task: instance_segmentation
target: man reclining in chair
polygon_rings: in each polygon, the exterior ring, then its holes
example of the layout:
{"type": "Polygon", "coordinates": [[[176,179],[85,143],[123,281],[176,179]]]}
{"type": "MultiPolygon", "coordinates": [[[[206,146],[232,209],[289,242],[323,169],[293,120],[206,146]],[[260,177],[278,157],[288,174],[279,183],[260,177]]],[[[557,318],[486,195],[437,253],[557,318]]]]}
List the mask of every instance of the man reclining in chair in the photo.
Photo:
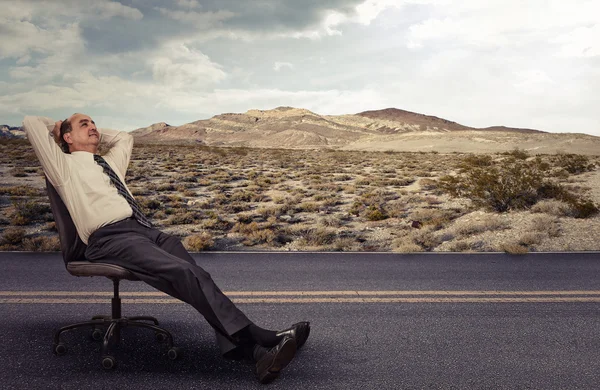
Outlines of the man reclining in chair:
{"type": "Polygon", "coordinates": [[[255,371],[261,383],[267,383],[278,377],[280,371],[294,358],[296,350],[304,344],[309,334],[310,326],[308,322],[300,322],[283,331],[274,331],[261,328],[249,320],[220,290],[207,272],[195,263],[178,238],[157,230],[143,214],[124,182],[133,146],[133,137],[128,133],[111,130],[99,131],[91,118],[83,114],[74,114],[64,121],[56,122],[51,133],[39,117],[25,117],[24,128],[48,179],[55,188],[68,209],[81,239],[87,246],[85,256],[87,260],[119,265],[129,270],[137,277],[151,286],[193,306],[215,330],[223,355],[233,359],[249,358],[256,362],[255,371]],[[96,154],[101,141],[110,148],[103,157],[96,154]]]}

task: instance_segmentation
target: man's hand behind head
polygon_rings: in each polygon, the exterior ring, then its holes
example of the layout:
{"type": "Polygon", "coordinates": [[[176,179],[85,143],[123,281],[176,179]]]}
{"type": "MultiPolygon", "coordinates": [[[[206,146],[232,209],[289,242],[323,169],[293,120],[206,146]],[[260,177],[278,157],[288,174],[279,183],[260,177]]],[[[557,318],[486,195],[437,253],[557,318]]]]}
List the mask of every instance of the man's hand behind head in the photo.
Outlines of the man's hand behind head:
{"type": "Polygon", "coordinates": [[[52,132],[55,142],[60,145],[61,144],[60,129],[61,125],[63,121],[56,121],[52,132]]]}

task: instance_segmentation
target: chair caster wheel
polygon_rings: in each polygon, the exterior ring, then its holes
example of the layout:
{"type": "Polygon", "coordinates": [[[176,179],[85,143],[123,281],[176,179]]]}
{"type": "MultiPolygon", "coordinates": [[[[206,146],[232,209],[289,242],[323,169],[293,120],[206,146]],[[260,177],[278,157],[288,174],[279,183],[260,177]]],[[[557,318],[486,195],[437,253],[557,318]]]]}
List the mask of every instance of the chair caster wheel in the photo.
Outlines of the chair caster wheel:
{"type": "Polygon", "coordinates": [[[182,353],[182,351],[180,348],[176,347],[171,347],[168,351],[167,355],[170,360],[175,360],[181,357],[182,353]]]}
{"type": "Polygon", "coordinates": [[[95,341],[99,341],[103,340],[104,336],[104,332],[100,329],[98,328],[94,328],[91,333],[91,338],[95,341]]]}
{"type": "Polygon", "coordinates": [[[65,355],[67,351],[67,349],[65,345],[61,342],[62,343],[55,344],[54,347],[54,353],[59,356],[65,355]]]}
{"type": "Polygon", "coordinates": [[[156,332],[155,335],[157,341],[160,342],[164,342],[167,338],[166,334],[165,334],[161,332],[156,332]]]}
{"type": "Polygon", "coordinates": [[[106,370],[113,370],[116,365],[116,361],[114,357],[110,356],[104,356],[102,360],[102,367],[106,370]]]}

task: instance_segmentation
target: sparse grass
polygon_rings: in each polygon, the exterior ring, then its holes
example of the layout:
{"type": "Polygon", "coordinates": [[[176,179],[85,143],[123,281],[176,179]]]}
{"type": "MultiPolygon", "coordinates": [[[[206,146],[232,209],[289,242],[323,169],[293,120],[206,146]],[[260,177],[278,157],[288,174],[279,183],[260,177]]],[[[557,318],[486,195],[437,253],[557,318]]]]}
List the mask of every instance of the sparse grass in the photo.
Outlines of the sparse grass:
{"type": "Polygon", "coordinates": [[[9,227],[3,231],[2,235],[0,238],[0,245],[20,245],[25,237],[26,233],[25,229],[21,228],[9,227]]]}
{"type": "MultiPolygon", "coordinates": [[[[564,219],[593,218],[598,215],[597,189],[586,180],[598,167],[599,159],[572,155],[554,155],[534,156],[519,149],[503,154],[483,155],[424,153],[390,153],[204,147],[195,145],[136,145],[127,177],[130,188],[146,214],[159,226],[177,234],[193,236],[198,229],[213,241],[209,246],[198,245],[199,250],[249,247],[349,251],[390,250],[404,252],[443,250],[472,251],[505,250],[509,252],[534,250],[541,242],[545,248],[554,236],[563,239],[571,233],[564,219]],[[478,220],[462,225],[462,217],[481,208],[490,211],[478,220]],[[511,218],[528,210],[535,214],[532,218],[511,218]],[[418,221],[419,229],[411,228],[412,221],[418,221]],[[521,231],[532,233],[523,237],[521,231]]],[[[1,175],[9,180],[0,187],[0,226],[5,227],[3,233],[19,224],[25,227],[24,235],[14,237],[19,244],[0,244],[22,249],[24,239],[32,249],[44,247],[35,234],[56,235],[56,231],[48,228],[51,218],[44,189],[35,182],[42,171],[27,141],[8,145],[0,142],[0,160],[5,168],[1,175]],[[26,173],[27,185],[20,185],[13,173],[26,173]]]]}
{"type": "Polygon", "coordinates": [[[520,255],[528,253],[529,251],[527,247],[517,242],[510,242],[506,243],[501,244],[501,250],[509,254],[520,255]]]}
{"type": "Polygon", "coordinates": [[[192,235],[185,238],[183,243],[187,250],[192,251],[198,252],[199,251],[203,251],[209,249],[214,245],[214,241],[213,237],[210,233],[206,232],[200,232],[202,233],[192,235]]]}

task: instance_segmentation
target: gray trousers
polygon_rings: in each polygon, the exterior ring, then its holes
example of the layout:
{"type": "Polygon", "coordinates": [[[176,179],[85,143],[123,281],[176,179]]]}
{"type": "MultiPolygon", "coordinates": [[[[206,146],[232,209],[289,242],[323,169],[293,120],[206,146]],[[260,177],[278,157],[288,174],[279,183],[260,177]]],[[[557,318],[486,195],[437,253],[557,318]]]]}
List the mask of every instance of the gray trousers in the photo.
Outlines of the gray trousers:
{"type": "Polygon", "coordinates": [[[224,356],[238,354],[240,349],[231,335],[249,325],[251,321],[242,313],[228,297],[224,295],[212,279],[209,273],[196,264],[194,260],[185,249],[178,238],[153,228],[147,228],[139,224],[135,219],[130,218],[101,228],[90,236],[85,255],[88,260],[119,265],[131,271],[136,277],[157,289],[194,307],[216,331],[217,340],[224,356]]]}

